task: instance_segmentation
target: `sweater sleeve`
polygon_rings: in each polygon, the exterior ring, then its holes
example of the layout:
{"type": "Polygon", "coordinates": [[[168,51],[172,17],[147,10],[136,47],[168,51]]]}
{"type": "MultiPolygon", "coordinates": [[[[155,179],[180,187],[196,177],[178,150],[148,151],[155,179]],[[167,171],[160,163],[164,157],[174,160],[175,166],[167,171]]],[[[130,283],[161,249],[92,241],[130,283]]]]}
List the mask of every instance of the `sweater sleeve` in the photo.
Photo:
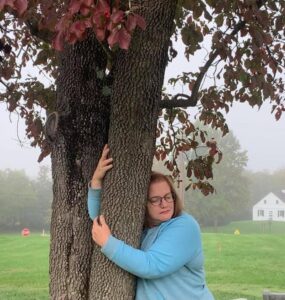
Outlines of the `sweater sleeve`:
{"type": "Polygon", "coordinates": [[[128,245],[112,236],[110,236],[106,244],[100,250],[113,262],[123,269],[141,278],[151,279],[163,277],[173,273],[178,270],[198,254],[201,250],[201,239],[199,226],[196,221],[188,216],[189,217],[179,217],[175,219],[162,230],[155,241],[148,250],[145,251],[136,249],[128,245]]]}
{"type": "Polygon", "coordinates": [[[87,205],[88,207],[88,212],[91,219],[94,220],[94,218],[98,216],[100,212],[100,207],[101,193],[101,189],[92,189],[90,186],[88,189],[87,205]]]}

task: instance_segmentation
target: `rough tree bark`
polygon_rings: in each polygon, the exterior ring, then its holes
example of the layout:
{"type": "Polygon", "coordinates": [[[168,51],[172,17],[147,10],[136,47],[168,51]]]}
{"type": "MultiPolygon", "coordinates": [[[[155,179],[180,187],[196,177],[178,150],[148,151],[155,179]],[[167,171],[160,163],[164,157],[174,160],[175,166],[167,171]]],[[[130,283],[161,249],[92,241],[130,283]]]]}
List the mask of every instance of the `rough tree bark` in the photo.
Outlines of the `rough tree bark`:
{"type": "MultiPolygon", "coordinates": [[[[170,37],[173,31],[173,23],[176,7],[176,0],[164,0],[154,1],[148,0],[140,2],[142,8],[140,13],[145,17],[147,24],[146,32],[137,31],[134,36],[129,50],[120,52],[115,60],[114,81],[112,89],[109,142],[112,156],[114,160],[114,168],[107,175],[104,182],[101,210],[111,228],[112,233],[117,237],[136,247],[139,245],[144,217],[145,204],[155,145],[155,134],[159,109],[159,104],[167,59],[167,55],[170,37]]],[[[129,274],[120,269],[110,262],[101,254],[99,249],[95,248],[92,261],[89,299],[134,299],[135,279],[129,274]]]]}
{"type": "MultiPolygon", "coordinates": [[[[96,247],[93,255],[91,269],[90,265],[93,246],[91,239],[91,223],[87,215],[86,204],[87,183],[91,176],[102,149],[107,140],[109,121],[109,98],[102,96],[102,88],[105,84],[98,76],[98,70],[104,70],[106,65],[105,54],[92,36],[83,42],[66,48],[60,57],[60,73],[57,83],[57,114],[59,118],[58,126],[52,146],[52,168],[54,184],[54,199],[52,207],[50,266],[50,294],[52,299],[74,299],[78,300],[95,299],[134,299],[135,279],[107,261],[96,247]]],[[[114,235],[137,247],[138,247],[143,223],[145,202],[155,143],[155,132],[165,68],[167,63],[167,55],[169,40],[173,30],[173,20],[177,2],[173,0],[141,1],[141,12],[148,24],[146,32],[136,31],[130,49],[126,51],[120,51],[116,57],[114,64],[112,92],[109,138],[114,164],[114,168],[106,177],[102,202],[102,211],[105,215],[114,235]]]]}
{"type": "Polygon", "coordinates": [[[57,101],[56,110],[59,117],[58,126],[52,146],[52,169],[54,185],[54,198],[52,206],[51,235],[50,262],[50,293],[51,299],[72,299],[76,300],[87,299],[90,270],[90,261],[93,247],[91,239],[91,223],[87,213],[86,205],[87,183],[90,178],[103,146],[107,140],[110,110],[109,105],[109,99],[102,97],[101,89],[103,82],[97,78],[98,69],[105,69],[106,63],[105,56],[101,47],[91,34],[88,39],[73,46],[68,46],[60,56],[59,77],[57,81],[57,101]]]}

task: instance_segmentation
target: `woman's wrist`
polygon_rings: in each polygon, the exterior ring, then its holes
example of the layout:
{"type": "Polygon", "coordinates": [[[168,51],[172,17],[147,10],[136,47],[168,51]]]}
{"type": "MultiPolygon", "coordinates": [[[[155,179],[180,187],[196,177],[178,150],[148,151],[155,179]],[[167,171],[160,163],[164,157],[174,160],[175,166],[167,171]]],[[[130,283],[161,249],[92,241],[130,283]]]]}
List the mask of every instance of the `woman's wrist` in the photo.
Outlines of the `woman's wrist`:
{"type": "Polygon", "coordinates": [[[90,185],[91,188],[94,189],[98,189],[102,187],[102,180],[96,179],[92,179],[90,185]]]}

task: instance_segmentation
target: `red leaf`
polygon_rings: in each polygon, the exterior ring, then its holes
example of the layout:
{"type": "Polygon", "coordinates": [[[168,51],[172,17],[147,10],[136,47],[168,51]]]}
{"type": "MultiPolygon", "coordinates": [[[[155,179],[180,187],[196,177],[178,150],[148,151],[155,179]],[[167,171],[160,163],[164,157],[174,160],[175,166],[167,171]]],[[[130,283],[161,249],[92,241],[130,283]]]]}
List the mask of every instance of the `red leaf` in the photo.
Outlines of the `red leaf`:
{"type": "Polygon", "coordinates": [[[221,161],[223,156],[222,152],[219,152],[218,155],[218,161],[217,159],[216,164],[220,163],[220,161],[221,161]]]}
{"type": "Polygon", "coordinates": [[[131,39],[131,36],[123,26],[119,31],[119,33],[118,42],[121,49],[123,49],[127,50],[129,47],[131,39]]]}
{"type": "Polygon", "coordinates": [[[135,19],[136,17],[136,22],[137,26],[138,26],[143,30],[147,29],[146,28],[146,24],[145,19],[141,16],[137,14],[134,14],[135,19]]]}
{"type": "Polygon", "coordinates": [[[214,155],[218,153],[218,152],[216,148],[211,148],[210,152],[209,150],[209,155],[212,156],[216,156],[214,155]]]}
{"type": "Polygon", "coordinates": [[[87,19],[83,21],[85,25],[86,28],[91,28],[92,26],[91,18],[87,19]]]}
{"type": "Polygon", "coordinates": [[[275,114],[275,119],[278,121],[280,118],[282,114],[282,110],[279,108],[278,108],[276,113],[275,114]]]}
{"type": "Polygon", "coordinates": [[[107,1],[103,0],[98,0],[97,4],[94,10],[93,9],[93,14],[92,19],[93,23],[100,27],[101,30],[103,28],[101,27],[106,27],[106,23],[108,20],[110,16],[110,7],[107,1]]]}
{"type": "Polygon", "coordinates": [[[72,15],[69,13],[68,13],[64,15],[58,22],[55,27],[55,31],[59,31],[63,32],[67,30],[69,29],[67,28],[69,28],[72,21],[71,22],[72,18],[72,15]]]}
{"type": "Polygon", "coordinates": [[[89,7],[93,4],[94,0],[81,0],[82,5],[86,5],[84,6],[89,7]]]}
{"type": "Polygon", "coordinates": [[[18,14],[21,15],[27,10],[27,4],[28,6],[27,0],[0,0],[0,12],[4,7],[6,5],[10,7],[17,11],[18,14]]]}
{"type": "Polygon", "coordinates": [[[75,0],[71,0],[69,7],[69,11],[71,14],[75,14],[75,13],[79,12],[80,8],[82,4],[81,1],[75,0]]]}
{"type": "Polygon", "coordinates": [[[53,48],[57,50],[57,51],[61,51],[63,50],[65,34],[63,32],[59,31],[56,35],[52,42],[52,44],[53,48]]]}
{"type": "Polygon", "coordinates": [[[124,11],[120,10],[113,12],[111,16],[111,19],[113,23],[121,23],[124,18],[125,14],[124,11]]]}
{"type": "Polygon", "coordinates": [[[190,166],[188,166],[187,169],[187,176],[189,179],[192,175],[192,170],[190,166]]]}
{"type": "Polygon", "coordinates": [[[155,154],[156,159],[159,160],[160,159],[160,155],[158,151],[156,151],[155,154]]]}
{"type": "MultiPolygon", "coordinates": [[[[105,38],[106,32],[105,28],[98,28],[98,26],[95,30],[96,38],[97,36],[98,41],[103,41],[105,38]]],[[[110,45],[110,44],[108,41],[109,45],[110,45]]]]}
{"type": "Polygon", "coordinates": [[[7,1],[3,0],[0,0],[0,12],[4,7],[5,5],[9,6],[14,9],[16,9],[14,4],[14,0],[5,0],[7,1]]]}
{"type": "MultiPolygon", "coordinates": [[[[108,38],[108,44],[111,46],[109,47],[113,47],[117,42],[118,44],[119,32],[118,34],[118,29],[116,28],[112,31],[111,32],[111,33],[108,38]]],[[[97,30],[96,32],[96,37],[97,35],[97,30]]]]}
{"type": "Polygon", "coordinates": [[[108,19],[110,18],[110,12],[109,11],[105,11],[104,14],[105,18],[108,19]]]}
{"type": "Polygon", "coordinates": [[[2,11],[6,3],[6,1],[4,0],[0,0],[0,11],[2,11]]]}
{"type": "Polygon", "coordinates": [[[77,39],[81,39],[83,34],[84,34],[86,27],[85,22],[79,21],[77,21],[73,23],[70,28],[70,34],[74,34],[75,35],[77,39]]]}
{"type": "Polygon", "coordinates": [[[126,49],[126,51],[129,47],[130,42],[131,40],[131,36],[123,26],[121,29],[115,28],[114,29],[111,33],[108,38],[108,44],[112,47],[116,44],[118,43],[120,48],[122,49],[126,49]]]}
{"type": "Polygon", "coordinates": [[[75,34],[73,33],[69,34],[69,35],[67,39],[68,43],[73,44],[74,44],[79,40],[75,34]]]}
{"type": "Polygon", "coordinates": [[[90,11],[90,7],[86,6],[87,5],[82,5],[80,8],[80,12],[83,16],[87,16],[88,15],[90,11]]]}
{"type": "Polygon", "coordinates": [[[188,86],[190,91],[192,91],[194,87],[195,83],[195,80],[191,80],[188,86]]]}
{"type": "Polygon", "coordinates": [[[136,18],[132,15],[130,14],[128,17],[126,24],[126,29],[130,32],[134,30],[137,24],[136,22],[136,18]]]}
{"type": "Polygon", "coordinates": [[[137,14],[130,14],[128,17],[126,24],[126,29],[130,32],[134,30],[136,26],[138,26],[145,31],[146,25],[144,18],[137,14]]]}
{"type": "Polygon", "coordinates": [[[95,9],[98,14],[102,14],[105,15],[103,14],[109,13],[110,15],[110,7],[109,3],[105,0],[99,0],[97,4],[95,9]]]}

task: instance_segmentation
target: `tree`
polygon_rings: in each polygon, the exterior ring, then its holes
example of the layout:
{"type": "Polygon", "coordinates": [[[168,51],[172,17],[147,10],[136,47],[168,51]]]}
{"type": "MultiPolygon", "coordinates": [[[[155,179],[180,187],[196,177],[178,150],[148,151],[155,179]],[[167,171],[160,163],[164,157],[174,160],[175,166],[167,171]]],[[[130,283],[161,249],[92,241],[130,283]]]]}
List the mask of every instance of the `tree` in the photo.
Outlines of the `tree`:
{"type": "MultiPolygon", "coordinates": [[[[144,205],[155,146],[155,138],[161,135],[156,154],[158,158],[172,157],[167,164],[174,174],[178,172],[175,160],[180,151],[195,149],[197,133],[205,143],[206,137],[188,119],[188,112],[173,107],[198,106],[201,121],[221,129],[225,134],[228,130],[221,109],[228,110],[233,101],[240,101],[259,106],[270,98],[277,119],[284,110],[282,94],[284,87],[281,75],[284,68],[284,1],[209,1],[173,0],[111,1],[103,0],[41,1],[11,0],[5,0],[0,3],[2,32],[1,49],[1,83],[4,89],[0,98],[6,102],[10,111],[16,111],[26,119],[28,136],[32,138],[33,145],[39,145],[42,149],[41,159],[51,152],[52,163],[54,200],[52,206],[50,268],[51,279],[50,293],[53,299],[132,299],[134,294],[134,278],[108,262],[91,242],[90,225],[86,209],[86,187],[104,144],[108,141],[116,165],[105,179],[102,201],[102,211],[105,215],[114,235],[138,247],[144,216],[144,205]],[[204,39],[210,39],[211,43],[206,62],[197,72],[184,73],[171,82],[181,81],[189,85],[189,93],[172,96],[161,92],[166,64],[177,54],[170,39],[171,35],[177,36],[181,33],[185,46],[185,54],[189,58],[199,51],[204,39]],[[36,78],[21,79],[22,68],[31,61],[57,80],[56,85],[45,86],[36,78]],[[160,121],[156,129],[159,112],[162,107],[167,108],[164,117],[171,124],[169,133],[163,133],[163,125],[160,121]],[[177,140],[175,123],[177,119],[182,123],[182,128],[187,134],[187,140],[177,140]],[[211,72],[221,85],[214,81],[207,87],[201,85],[207,72],[211,72]],[[52,33],[56,33],[53,45],[62,52],[55,53],[52,47],[52,33]],[[45,108],[49,118],[43,117],[37,107],[45,108]],[[45,134],[42,127],[45,122],[45,134]]],[[[208,175],[218,150],[215,143],[208,140],[209,154],[194,164],[190,162],[186,168],[190,178],[192,171],[198,177],[197,186],[205,193],[209,192],[208,175]]]]}
{"type": "Polygon", "coordinates": [[[35,228],[35,224],[33,216],[36,210],[36,203],[37,201],[35,192],[32,183],[23,171],[14,171],[7,169],[9,170],[0,171],[0,195],[1,215],[1,219],[0,226],[2,230],[13,231],[17,230],[20,231],[24,227],[29,227],[35,228]]]}
{"type": "Polygon", "coordinates": [[[211,194],[206,197],[196,190],[190,190],[186,193],[185,200],[185,204],[190,213],[194,215],[198,219],[200,224],[206,226],[216,226],[224,224],[230,221],[240,219],[245,210],[247,210],[250,204],[249,185],[249,181],[245,173],[245,169],[247,162],[247,157],[246,152],[241,150],[240,145],[233,133],[231,132],[226,136],[222,138],[220,133],[209,128],[206,133],[217,141],[223,153],[223,159],[219,165],[215,165],[213,169],[213,178],[212,183],[215,188],[215,193],[211,194]]]}
{"type": "Polygon", "coordinates": [[[52,193],[52,185],[51,180],[48,176],[48,168],[43,166],[42,166],[36,180],[31,180],[23,171],[11,170],[8,169],[3,171],[0,170],[0,196],[1,214],[0,229],[6,231],[16,231],[20,232],[25,226],[33,230],[41,231],[43,229],[49,230],[52,193]]]}
{"type": "Polygon", "coordinates": [[[49,168],[45,166],[41,166],[37,177],[33,182],[34,189],[36,194],[37,201],[36,206],[37,211],[34,217],[34,220],[36,217],[37,221],[37,229],[42,230],[44,230],[43,229],[48,231],[50,227],[51,208],[52,196],[52,184],[49,172],[50,172],[49,168]]]}

